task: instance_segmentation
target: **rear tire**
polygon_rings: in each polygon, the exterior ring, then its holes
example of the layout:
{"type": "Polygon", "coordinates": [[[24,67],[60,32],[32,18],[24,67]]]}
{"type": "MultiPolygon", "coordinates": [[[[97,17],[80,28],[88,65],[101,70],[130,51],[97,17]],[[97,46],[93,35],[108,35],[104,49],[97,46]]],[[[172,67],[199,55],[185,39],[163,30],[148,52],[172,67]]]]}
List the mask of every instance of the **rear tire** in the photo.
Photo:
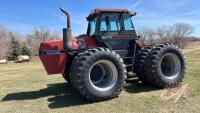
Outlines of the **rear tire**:
{"type": "Polygon", "coordinates": [[[139,81],[141,81],[141,82],[146,84],[147,82],[148,84],[147,75],[145,74],[145,70],[144,68],[146,61],[147,58],[152,48],[153,47],[147,46],[149,47],[146,47],[140,50],[136,56],[135,60],[135,64],[134,65],[133,70],[136,74],[137,78],[138,76],[139,81]]]}
{"type": "Polygon", "coordinates": [[[172,87],[177,85],[182,82],[183,77],[184,79],[185,69],[185,60],[182,52],[177,46],[170,44],[161,44],[152,49],[152,50],[147,58],[144,69],[147,76],[147,78],[148,82],[154,86],[161,88],[172,87]]]}
{"type": "Polygon", "coordinates": [[[72,79],[72,83],[73,85],[83,97],[89,100],[96,101],[111,99],[117,97],[123,89],[125,84],[126,74],[126,67],[121,57],[113,51],[110,50],[106,48],[95,48],[97,49],[92,49],[85,51],[79,58],[78,57],[76,62],[73,63],[74,67],[71,74],[72,79]]]}

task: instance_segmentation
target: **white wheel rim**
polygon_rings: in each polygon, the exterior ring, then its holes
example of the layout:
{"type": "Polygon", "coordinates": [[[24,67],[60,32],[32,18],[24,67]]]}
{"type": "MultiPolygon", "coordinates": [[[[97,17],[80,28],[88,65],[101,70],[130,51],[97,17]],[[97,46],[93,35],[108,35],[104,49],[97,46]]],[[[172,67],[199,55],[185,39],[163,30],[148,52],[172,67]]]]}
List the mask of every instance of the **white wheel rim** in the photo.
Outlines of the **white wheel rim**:
{"type": "Polygon", "coordinates": [[[162,71],[164,77],[168,79],[174,79],[178,76],[179,76],[181,69],[181,63],[179,58],[176,54],[172,53],[169,53],[164,56],[163,57],[160,64],[160,67],[162,71]]]}
{"type": "MultiPolygon", "coordinates": [[[[118,72],[116,67],[111,61],[107,60],[101,60],[97,61],[95,64],[94,63],[91,67],[89,71],[89,81],[93,88],[99,91],[107,91],[113,88],[117,81],[118,76],[118,72]],[[102,74],[104,75],[100,76],[100,78],[96,81],[93,80],[95,79],[91,79],[95,76],[98,76],[96,75],[92,75],[92,72],[95,66],[97,66],[102,70],[102,74]]],[[[100,74],[99,72],[98,74],[100,74]]]]}

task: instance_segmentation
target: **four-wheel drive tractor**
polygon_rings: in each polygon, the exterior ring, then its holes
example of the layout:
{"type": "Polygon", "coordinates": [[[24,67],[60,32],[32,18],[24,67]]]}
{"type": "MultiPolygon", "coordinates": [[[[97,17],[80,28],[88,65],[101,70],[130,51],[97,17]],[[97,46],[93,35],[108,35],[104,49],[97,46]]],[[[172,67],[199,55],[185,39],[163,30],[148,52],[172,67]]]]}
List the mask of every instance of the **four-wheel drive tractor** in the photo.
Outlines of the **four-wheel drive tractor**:
{"type": "Polygon", "coordinates": [[[125,9],[96,9],[87,17],[88,23],[88,27],[87,34],[74,37],[71,36],[70,19],[70,15],[66,11],[61,8],[61,10],[67,17],[67,28],[63,28],[63,40],[55,40],[42,42],[39,49],[40,58],[48,74],[62,74],[65,80],[69,83],[86,99],[94,101],[111,99],[117,97],[124,88],[126,77],[127,79],[127,72],[135,72],[141,82],[161,88],[170,87],[179,84],[183,79],[185,72],[185,61],[181,50],[176,46],[169,43],[149,46],[142,48],[138,45],[137,41],[139,37],[136,34],[131,17],[136,15],[136,12],[131,12],[125,9]]]}

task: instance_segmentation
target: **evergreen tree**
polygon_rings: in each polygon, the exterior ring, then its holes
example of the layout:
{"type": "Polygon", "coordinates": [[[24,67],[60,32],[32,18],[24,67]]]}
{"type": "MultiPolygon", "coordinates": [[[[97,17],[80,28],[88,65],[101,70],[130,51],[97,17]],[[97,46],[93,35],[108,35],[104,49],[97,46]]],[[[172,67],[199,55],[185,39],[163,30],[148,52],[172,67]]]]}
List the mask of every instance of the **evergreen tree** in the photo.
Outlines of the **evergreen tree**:
{"type": "Polygon", "coordinates": [[[24,55],[31,56],[31,54],[32,54],[30,49],[27,47],[26,43],[23,43],[22,47],[21,48],[21,55],[24,55]]]}
{"type": "Polygon", "coordinates": [[[21,54],[20,46],[21,48],[21,46],[18,40],[16,40],[14,36],[12,35],[14,34],[10,34],[11,36],[10,46],[9,44],[10,48],[9,46],[8,59],[11,60],[16,60],[19,55],[21,54]]]}

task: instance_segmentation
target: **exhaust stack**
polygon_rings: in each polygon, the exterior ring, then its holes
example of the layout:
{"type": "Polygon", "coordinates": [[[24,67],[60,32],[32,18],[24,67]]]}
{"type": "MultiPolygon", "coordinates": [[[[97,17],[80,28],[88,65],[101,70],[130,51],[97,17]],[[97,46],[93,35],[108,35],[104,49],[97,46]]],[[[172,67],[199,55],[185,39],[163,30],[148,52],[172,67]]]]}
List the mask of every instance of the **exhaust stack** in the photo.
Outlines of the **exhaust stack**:
{"type": "Polygon", "coordinates": [[[68,12],[61,8],[60,9],[63,14],[64,12],[64,14],[67,18],[67,28],[63,28],[63,45],[65,50],[70,50],[71,48],[71,42],[70,44],[71,36],[71,31],[70,20],[70,16],[68,12]]]}

